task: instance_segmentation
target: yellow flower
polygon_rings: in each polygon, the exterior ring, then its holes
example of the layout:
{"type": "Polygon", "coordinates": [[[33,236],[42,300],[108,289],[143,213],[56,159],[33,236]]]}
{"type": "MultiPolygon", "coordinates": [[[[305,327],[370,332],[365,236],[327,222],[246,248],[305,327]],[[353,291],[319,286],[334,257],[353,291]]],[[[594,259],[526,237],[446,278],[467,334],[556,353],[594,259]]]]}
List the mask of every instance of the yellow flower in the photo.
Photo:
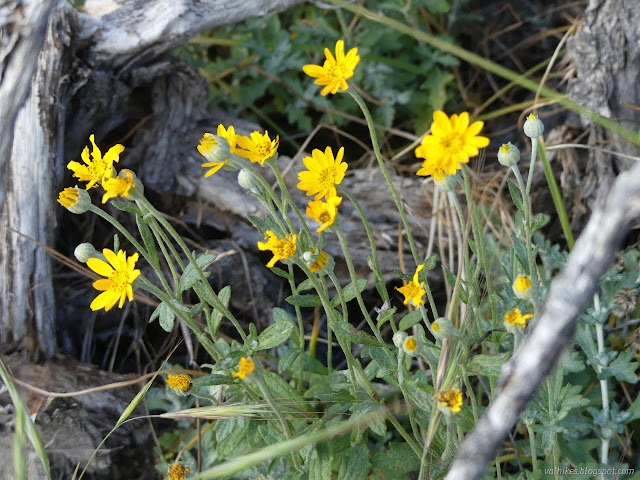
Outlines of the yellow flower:
{"type": "Polygon", "coordinates": [[[168,384],[171,389],[176,391],[182,394],[185,394],[190,391],[192,383],[190,376],[179,374],[181,375],[176,375],[168,374],[168,378],[165,380],[168,384]]]}
{"type": "Polygon", "coordinates": [[[187,472],[191,471],[184,466],[175,462],[174,464],[170,465],[168,471],[166,475],[170,480],[184,480],[187,472]]]}
{"type": "Polygon", "coordinates": [[[243,379],[250,373],[255,369],[255,365],[251,358],[247,357],[242,357],[239,362],[238,371],[232,373],[232,376],[243,379]]]}
{"type": "Polygon", "coordinates": [[[81,155],[84,165],[78,162],[72,161],[68,163],[67,167],[75,173],[72,175],[82,181],[88,182],[86,189],[92,188],[96,183],[113,176],[113,163],[119,161],[119,154],[126,148],[122,145],[118,144],[110,148],[102,158],[101,152],[96,145],[94,139],[93,133],[89,138],[93,145],[92,158],[90,160],[88,147],[85,147],[81,155]]]}
{"type": "Polygon", "coordinates": [[[297,235],[288,234],[285,239],[278,238],[272,230],[266,230],[266,242],[258,242],[258,246],[260,250],[269,250],[273,252],[273,257],[266,266],[270,268],[273,267],[278,260],[286,259],[293,256],[296,252],[296,243],[297,235]]]}
{"type": "Polygon", "coordinates": [[[221,168],[228,163],[228,159],[220,161],[221,156],[220,153],[220,145],[213,134],[209,133],[204,133],[203,137],[200,141],[200,143],[197,148],[200,153],[206,158],[212,161],[201,164],[202,167],[207,168],[211,169],[205,173],[205,179],[216,173],[221,168]]]}
{"type": "Polygon", "coordinates": [[[235,152],[236,144],[236,135],[235,130],[233,126],[231,126],[227,129],[220,123],[217,130],[217,135],[222,138],[226,139],[231,153],[235,152]]]}
{"type": "Polygon", "coordinates": [[[438,408],[445,413],[455,413],[459,412],[463,403],[461,393],[458,389],[454,388],[449,390],[439,392],[436,396],[436,400],[438,403],[438,408]]]}
{"type": "Polygon", "coordinates": [[[326,147],[324,154],[321,150],[315,149],[312,152],[312,157],[303,157],[303,163],[309,171],[303,171],[298,174],[299,181],[297,188],[306,192],[306,196],[316,195],[315,199],[317,200],[324,196],[329,197],[336,196],[337,192],[334,186],[340,184],[344,177],[348,166],[347,162],[342,162],[344,154],[344,147],[341,147],[334,158],[331,147],[326,147]]]}
{"type": "Polygon", "coordinates": [[[125,299],[133,300],[133,294],[132,283],[140,274],[140,270],[134,268],[138,258],[138,253],[135,253],[127,259],[125,251],[119,250],[117,254],[106,248],[102,252],[109,263],[97,258],[91,258],[87,260],[87,266],[95,272],[108,278],[98,280],[93,283],[93,287],[98,290],[103,292],[92,301],[90,308],[94,311],[103,308],[108,311],[119,301],[118,309],[123,307],[125,299]]]}
{"type": "Polygon", "coordinates": [[[471,157],[478,155],[480,149],[489,145],[489,138],[478,135],[483,127],[483,121],[477,121],[469,125],[469,112],[464,112],[459,115],[453,114],[450,118],[443,112],[439,110],[434,113],[434,121],[431,126],[431,134],[424,137],[420,146],[415,149],[416,157],[426,159],[417,174],[424,176],[432,175],[436,181],[444,180],[444,175],[455,175],[457,170],[461,168],[460,164],[467,163],[471,157]]]}
{"type": "Polygon", "coordinates": [[[90,209],[91,201],[89,194],[83,189],[77,187],[72,187],[66,188],[60,193],[57,201],[63,206],[73,213],[76,214],[81,214],[90,209]]]}
{"type": "Polygon", "coordinates": [[[511,312],[506,313],[504,317],[504,321],[507,326],[513,325],[514,326],[518,326],[523,329],[526,327],[526,321],[535,315],[531,314],[521,315],[519,309],[517,308],[511,312]]]}
{"type": "Polygon", "coordinates": [[[318,78],[313,82],[318,85],[325,86],[321,92],[321,95],[325,96],[329,93],[336,94],[338,90],[346,91],[348,88],[347,80],[353,76],[355,68],[361,58],[357,54],[357,48],[352,48],[345,56],[344,51],[344,41],[337,41],[335,49],[336,53],[335,58],[328,48],[324,49],[326,59],[322,67],[318,65],[311,64],[303,66],[304,73],[311,77],[318,78]]]}
{"type": "Polygon", "coordinates": [[[327,253],[323,251],[320,251],[314,263],[309,267],[311,272],[315,273],[323,268],[327,265],[328,257],[327,253]]]}
{"type": "Polygon", "coordinates": [[[404,340],[403,345],[403,350],[408,354],[413,355],[416,351],[418,347],[418,343],[417,339],[413,336],[409,336],[404,340]]]}
{"type": "Polygon", "coordinates": [[[422,297],[427,293],[423,288],[424,283],[418,282],[418,278],[419,272],[423,269],[423,265],[419,265],[413,277],[412,281],[408,283],[402,287],[396,287],[396,289],[405,296],[404,305],[407,305],[410,301],[412,305],[417,307],[425,303],[422,297]]]}
{"type": "Polygon", "coordinates": [[[102,186],[106,192],[103,196],[102,201],[103,205],[108,199],[120,196],[130,198],[129,191],[135,187],[135,181],[133,177],[133,173],[129,170],[122,170],[118,177],[110,177],[102,182],[102,186]]]}
{"type": "Polygon", "coordinates": [[[276,153],[279,143],[279,136],[276,136],[275,140],[271,140],[267,131],[266,130],[264,136],[257,131],[251,133],[250,138],[245,136],[238,135],[234,136],[238,147],[234,149],[234,153],[244,158],[248,159],[253,163],[258,163],[262,166],[265,160],[269,159],[276,153]]]}
{"type": "Polygon", "coordinates": [[[311,200],[306,210],[306,215],[310,218],[322,224],[317,230],[318,234],[333,224],[337,215],[337,206],[342,202],[342,197],[332,196],[327,198],[327,202],[320,200],[311,200]]]}
{"type": "Polygon", "coordinates": [[[532,286],[532,282],[529,276],[518,276],[515,280],[512,286],[513,291],[516,297],[520,299],[527,300],[531,300],[533,292],[532,286]]]}

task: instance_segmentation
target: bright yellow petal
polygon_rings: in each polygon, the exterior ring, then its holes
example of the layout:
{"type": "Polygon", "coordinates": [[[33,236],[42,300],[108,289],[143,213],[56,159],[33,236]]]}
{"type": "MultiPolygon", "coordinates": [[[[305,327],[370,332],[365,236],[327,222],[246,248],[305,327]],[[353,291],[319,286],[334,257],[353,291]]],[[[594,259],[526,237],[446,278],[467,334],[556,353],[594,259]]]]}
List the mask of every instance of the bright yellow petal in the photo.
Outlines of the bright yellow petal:
{"type": "Polygon", "coordinates": [[[102,260],[97,258],[91,258],[87,260],[87,266],[96,273],[100,275],[105,277],[109,277],[115,270],[108,264],[102,260]]]}
{"type": "Polygon", "coordinates": [[[93,286],[96,290],[103,291],[109,290],[113,284],[113,282],[109,279],[104,278],[106,279],[102,279],[96,280],[93,284],[93,286]]]}

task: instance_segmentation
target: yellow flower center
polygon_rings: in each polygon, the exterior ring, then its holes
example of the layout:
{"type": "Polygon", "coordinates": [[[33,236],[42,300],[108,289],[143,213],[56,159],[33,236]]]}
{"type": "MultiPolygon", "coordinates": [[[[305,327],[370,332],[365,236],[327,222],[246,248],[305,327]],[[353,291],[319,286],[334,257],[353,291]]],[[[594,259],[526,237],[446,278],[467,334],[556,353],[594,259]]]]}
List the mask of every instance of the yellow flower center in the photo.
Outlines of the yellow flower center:
{"type": "Polygon", "coordinates": [[[269,158],[272,154],[272,145],[270,141],[263,141],[259,144],[256,144],[256,148],[255,153],[261,158],[265,159],[269,158]]]}
{"type": "Polygon", "coordinates": [[[327,169],[324,169],[320,175],[320,181],[321,185],[325,188],[329,188],[334,186],[336,182],[335,179],[337,173],[335,168],[331,168],[327,169]]]}
{"type": "Polygon", "coordinates": [[[419,284],[413,283],[408,283],[404,288],[404,292],[406,297],[414,298],[415,297],[420,295],[421,287],[419,284]]]}
{"type": "Polygon", "coordinates": [[[295,246],[296,245],[292,243],[284,240],[274,247],[273,252],[275,256],[285,259],[290,257],[294,255],[296,250],[295,246]]]}
{"type": "Polygon", "coordinates": [[[167,477],[171,480],[184,480],[187,472],[191,471],[184,466],[180,464],[171,464],[167,473],[167,477]]]}
{"type": "Polygon", "coordinates": [[[417,345],[417,342],[415,338],[410,337],[408,338],[407,338],[404,345],[406,350],[412,352],[416,349],[417,345]]]}
{"type": "Polygon", "coordinates": [[[239,362],[238,371],[232,373],[232,377],[237,377],[243,379],[250,373],[255,369],[255,364],[250,358],[246,357],[242,357],[239,362]]]}
{"type": "Polygon", "coordinates": [[[436,400],[443,406],[448,408],[454,412],[458,412],[462,404],[462,400],[461,393],[456,389],[452,389],[440,393],[436,396],[436,400]]]}
{"type": "Polygon", "coordinates": [[[437,332],[438,331],[440,330],[440,326],[438,322],[432,324],[432,329],[437,332]]]}
{"type": "Polygon", "coordinates": [[[500,148],[500,150],[504,153],[508,153],[511,148],[512,147],[508,144],[503,144],[500,148]]]}
{"type": "Polygon", "coordinates": [[[169,374],[168,378],[166,381],[171,389],[175,389],[183,391],[188,391],[191,387],[191,380],[189,376],[185,375],[173,375],[169,374]]]}
{"type": "Polygon", "coordinates": [[[525,276],[521,276],[517,277],[514,283],[514,288],[519,291],[521,292],[525,292],[526,291],[532,286],[532,282],[530,278],[525,276]]]}
{"type": "Polygon", "coordinates": [[[129,272],[126,270],[114,270],[109,279],[112,283],[110,290],[116,291],[119,294],[126,291],[127,286],[133,282],[129,278],[129,272]]]}
{"type": "Polygon", "coordinates": [[[456,152],[461,150],[464,145],[463,139],[459,133],[455,132],[441,138],[440,143],[443,149],[448,152],[456,152]]]}
{"type": "Polygon", "coordinates": [[[325,223],[331,220],[331,215],[326,211],[325,211],[321,213],[318,218],[320,222],[321,223],[325,223]]]}
{"type": "Polygon", "coordinates": [[[336,63],[327,69],[327,76],[330,81],[339,81],[345,78],[346,74],[344,66],[336,63]]]}

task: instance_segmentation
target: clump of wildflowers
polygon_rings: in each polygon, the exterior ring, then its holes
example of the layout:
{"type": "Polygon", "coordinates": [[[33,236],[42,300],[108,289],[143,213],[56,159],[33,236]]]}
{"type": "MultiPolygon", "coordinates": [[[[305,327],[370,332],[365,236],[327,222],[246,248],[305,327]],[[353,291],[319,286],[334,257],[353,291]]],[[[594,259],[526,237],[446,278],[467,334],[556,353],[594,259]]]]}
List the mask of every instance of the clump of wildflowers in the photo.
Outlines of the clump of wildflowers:
{"type": "Polygon", "coordinates": [[[285,239],[278,238],[272,230],[266,230],[266,242],[258,242],[258,248],[261,250],[269,250],[273,253],[273,257],[266,266],[270,268],[274,266],[277,261],[286,259],[292,257],[296,252],[296,245],[297,235],[288,234],[285,239]]]}
{"type": "Polygon", "coordinates": [[[117,254],[111,250],[104,248],[103,253],[108,262],[106,262],[98,258],[89,258],[87,261],[87,266],[96,273],[107,278],[98,280],[93,283],[93,287],[98,290],[103,292],[92,301],[90,306],[91,310],[95,311],[103,308],[108,311],[119,301],[118,309],[123,307],[125,299],[133,300],[133,294],[132,283],[140,274],[140,270],[134,268],[138,258],[138,252],[127,258],[125,251],[119,250],[117,254]]]}
{"type": "Polygon", "coordinates": [[[329,93],[336,94],[339,90],[346,91],[348,88],[347,80],[353,76],[355,68],[361,58],[357,54],[357,48],[352,48],[345,56],[344,51],[344,42],[340,40],[336,42],[335,53],[335,58],[328,48],[324,49],[326,59],[323,66],[315,65],[311,64],[303,66],[304,73],[313,78],[318,78],[313,82],[318,85],[325,86],[321,92],[321,96],[325,96],[329,93]]]}

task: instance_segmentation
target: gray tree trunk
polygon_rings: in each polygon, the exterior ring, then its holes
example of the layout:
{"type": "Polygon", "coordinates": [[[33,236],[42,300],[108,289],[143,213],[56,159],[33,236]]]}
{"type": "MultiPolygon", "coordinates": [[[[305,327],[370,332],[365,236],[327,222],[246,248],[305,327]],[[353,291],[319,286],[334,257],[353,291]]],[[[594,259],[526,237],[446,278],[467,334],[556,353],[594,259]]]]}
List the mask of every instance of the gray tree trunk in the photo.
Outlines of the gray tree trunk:
{"type": "Polygon", "coordinates": [[[76,157],[92,131],[98,140],[126,119],[123,113],[134,89],[144,82],[161,92],[172,101],[165,107],[179,110],[186,123],[179,126],[178,135],[198,120],[202,113],[202,97],[194,110],[180,106],[180,99],[167,92],[182,72],[183,85],[193,84],[193,72],[171,60],[159,57],[200,32],[224,24],[288,8],[303,0],[133,0],[99,18],[77,13],[65,0],[59,2],[49,17],[44,48],[40,51],[52,1],[5,1],[0,7],[0,118],[3,134],[0,140],[0,170],[7,191],[0,191],[2,222],[0,229],[0,343],[23,344],[29,352],[50,356],[55,350],[55,313],[50,259],[35,242],[52,246],[58,204],[55,202],[66,162],[65,151],[73,151],[76,157]],[[31,93],[23,105],[30,87],[31,93]]]}

